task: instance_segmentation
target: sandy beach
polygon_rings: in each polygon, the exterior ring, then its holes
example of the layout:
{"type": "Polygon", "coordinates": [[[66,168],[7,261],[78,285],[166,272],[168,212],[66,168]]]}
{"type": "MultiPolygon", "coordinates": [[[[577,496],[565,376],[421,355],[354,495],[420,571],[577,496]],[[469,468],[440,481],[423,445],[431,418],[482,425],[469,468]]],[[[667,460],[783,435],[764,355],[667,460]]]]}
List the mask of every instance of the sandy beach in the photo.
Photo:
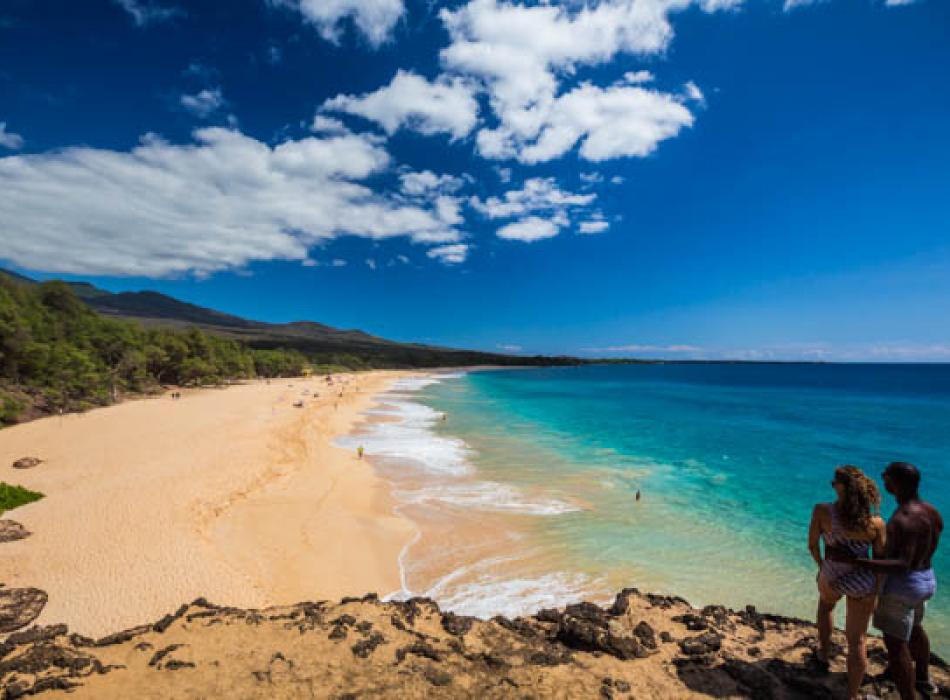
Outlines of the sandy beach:
{"type": "Polygon", "coordinates": [[[33,532],[29,538],[4,544],[0,578],[8,587],[31,586],[47,591],[50,600],[37,623],[67,623],[72,630],[94,636],[152,620],[199,595],[219,603],[247,607],[288,604],[370,591],[383,595],[400,588],[398,555],[416,532],[412,522],[394,513],[388,485],[352,452],[331,446],[335,436],[349,432],[374,397],[402,374],[394,371],[340,375],[332,391],[322,378],[259,381],[218,389],[185,390],[177,401],[169,396],[131,401],[86,413],[47,418],[0,431],[0,479],[42,492],[46,498],[6,514],[33,532]],[[31,470],[14,470],[9,464],[28,455],[45,461],[31,470]]]}

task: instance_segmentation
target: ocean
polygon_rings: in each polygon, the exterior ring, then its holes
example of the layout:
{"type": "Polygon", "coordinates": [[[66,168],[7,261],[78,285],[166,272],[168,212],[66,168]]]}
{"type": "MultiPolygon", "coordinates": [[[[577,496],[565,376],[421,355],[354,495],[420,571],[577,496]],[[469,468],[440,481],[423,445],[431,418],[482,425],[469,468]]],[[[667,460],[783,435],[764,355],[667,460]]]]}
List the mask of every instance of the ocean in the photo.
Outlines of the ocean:
{"type": "MultiPolygon", "coordinates": [[[[393,483],[400,509],[419,525],[419,535],[403,554],[403,590],[392,595],[430,595],[457,612],[485,616],[523,613],[584,598],[605,601],[623,586],[681,595],[695,605],[720,603],[812,619],[816,603],[815,567],[807,551],[807,531],[813,504],[835,499],[830,483],[836,465],[856,464],[877,480],[889,460],[911,461],[923,471],[922,495],[950,515],[950,365],[714,364],[642,364],[444,373],[400,380],[355,435],[340,439],[343,446],[363,445],[378,470],[393,483]]],[[[950,598],[940,589],[927,610],[927,627],[936,653],[950,656],[950,598]]],[[[950,542],[945,542],[934,560],[939,582],[950,582],[950,542]]],[[[881,514],[888,517],[896,504],[886,493],[881,514]]]]}

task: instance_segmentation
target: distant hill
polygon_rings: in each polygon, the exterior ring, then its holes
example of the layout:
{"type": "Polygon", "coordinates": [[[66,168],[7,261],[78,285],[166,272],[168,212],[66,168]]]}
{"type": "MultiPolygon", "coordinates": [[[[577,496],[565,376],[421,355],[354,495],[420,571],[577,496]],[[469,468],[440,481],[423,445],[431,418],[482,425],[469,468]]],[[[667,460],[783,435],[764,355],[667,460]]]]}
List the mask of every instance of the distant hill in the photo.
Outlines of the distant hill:
{"type": "MultiPolygon", "coordinates": [[[[144,291],[112,293],[85,282],[68,282],[70,286],[80,299],[101,314],[112,317],[134,320],[150,326],[181,328],[193,326],[212,334],[240,340],[255,348],[286,348],[298,350],[317,362],[364,365],[370,367],[423,367],[477,365],[556,365],[579,364],[585,361],[568,357],[520,356],[473,351],[411,343],[402,343],[377,337],[360,330],[343,330],[313,321],[299,321],[277,324],[251,320],[192,304],[155,291],[144,291]]],[[[37,284],[37,280],[0,268],[0,272],[20,283],[37,284]]]]}

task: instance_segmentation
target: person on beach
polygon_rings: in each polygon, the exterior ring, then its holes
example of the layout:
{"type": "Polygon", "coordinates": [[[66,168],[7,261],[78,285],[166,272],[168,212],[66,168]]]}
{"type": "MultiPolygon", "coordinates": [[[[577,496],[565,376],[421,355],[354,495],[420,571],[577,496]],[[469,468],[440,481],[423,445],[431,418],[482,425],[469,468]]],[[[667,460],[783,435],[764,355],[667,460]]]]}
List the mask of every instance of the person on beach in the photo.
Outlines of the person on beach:
{"type": "Polygon", "coordinates": [[[358,459],[363,460],[364,450],[363,446],[358,446],[357,451],[358,459]]]}
{"type": "Polygon", "coordinates": [[[868,556],[869,550],[879,557],[884,552],[886,529],[884,522],[875,512],[881,500],[877,485],[857,467],[847,465],[836,468],[831,484],[838,497],[833,503],[819,503],[814,507],[809,530],[809,550],[819,569],[817,580],[819,599],[817,618],[819,644],[815,659],[821,669],[828,670],[834,607],[843,596],[847,600],[845,633],[848,646],[847,666],[849,699],[857,699],[867,669],[866,640],[868,625],[875,606],[879,584],[878,576],[854,563],[855,558],[868,556]],[[824,540],[824,556],[819,546],[824,540]]]}
{"type": "Polygon", "coordinates": [[[922,626],[926,602],[935,594],[936,582],[931,563],[943,529],[942,517],[934,506],[921,500],[919,494],[920,473],[915,466],[905,462],[892,462],[883,472],[882,477],[886,490],[895,496],[898,506],[887,525],[887,548],[883,559],[857,558],[853,564],[868,573],[886,574],[886,578],[873,620],[873,625],[883,633],[889,661],[886,673],[895,681],[902,700],[911,700],[916,697],[915,687],[927,696],[936,692],[929,679],[930,642],[922,626]]]}

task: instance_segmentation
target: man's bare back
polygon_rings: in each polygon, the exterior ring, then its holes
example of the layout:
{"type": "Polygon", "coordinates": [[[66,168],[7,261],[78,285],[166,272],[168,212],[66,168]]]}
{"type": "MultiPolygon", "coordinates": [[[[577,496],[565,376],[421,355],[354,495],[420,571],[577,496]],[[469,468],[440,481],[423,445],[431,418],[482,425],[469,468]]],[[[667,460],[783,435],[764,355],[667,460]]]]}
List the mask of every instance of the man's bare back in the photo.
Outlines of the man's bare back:
{"type": "Polygon", "coordinates": [[[931,559],[938,545],[943,528],[943,520],[939,513],[931,504],[916,499],[900,505],[888,522],[886,546],[887,552],[886,559],[902,560],[911,571],[923,570],[931,568],[931,559]]]}

